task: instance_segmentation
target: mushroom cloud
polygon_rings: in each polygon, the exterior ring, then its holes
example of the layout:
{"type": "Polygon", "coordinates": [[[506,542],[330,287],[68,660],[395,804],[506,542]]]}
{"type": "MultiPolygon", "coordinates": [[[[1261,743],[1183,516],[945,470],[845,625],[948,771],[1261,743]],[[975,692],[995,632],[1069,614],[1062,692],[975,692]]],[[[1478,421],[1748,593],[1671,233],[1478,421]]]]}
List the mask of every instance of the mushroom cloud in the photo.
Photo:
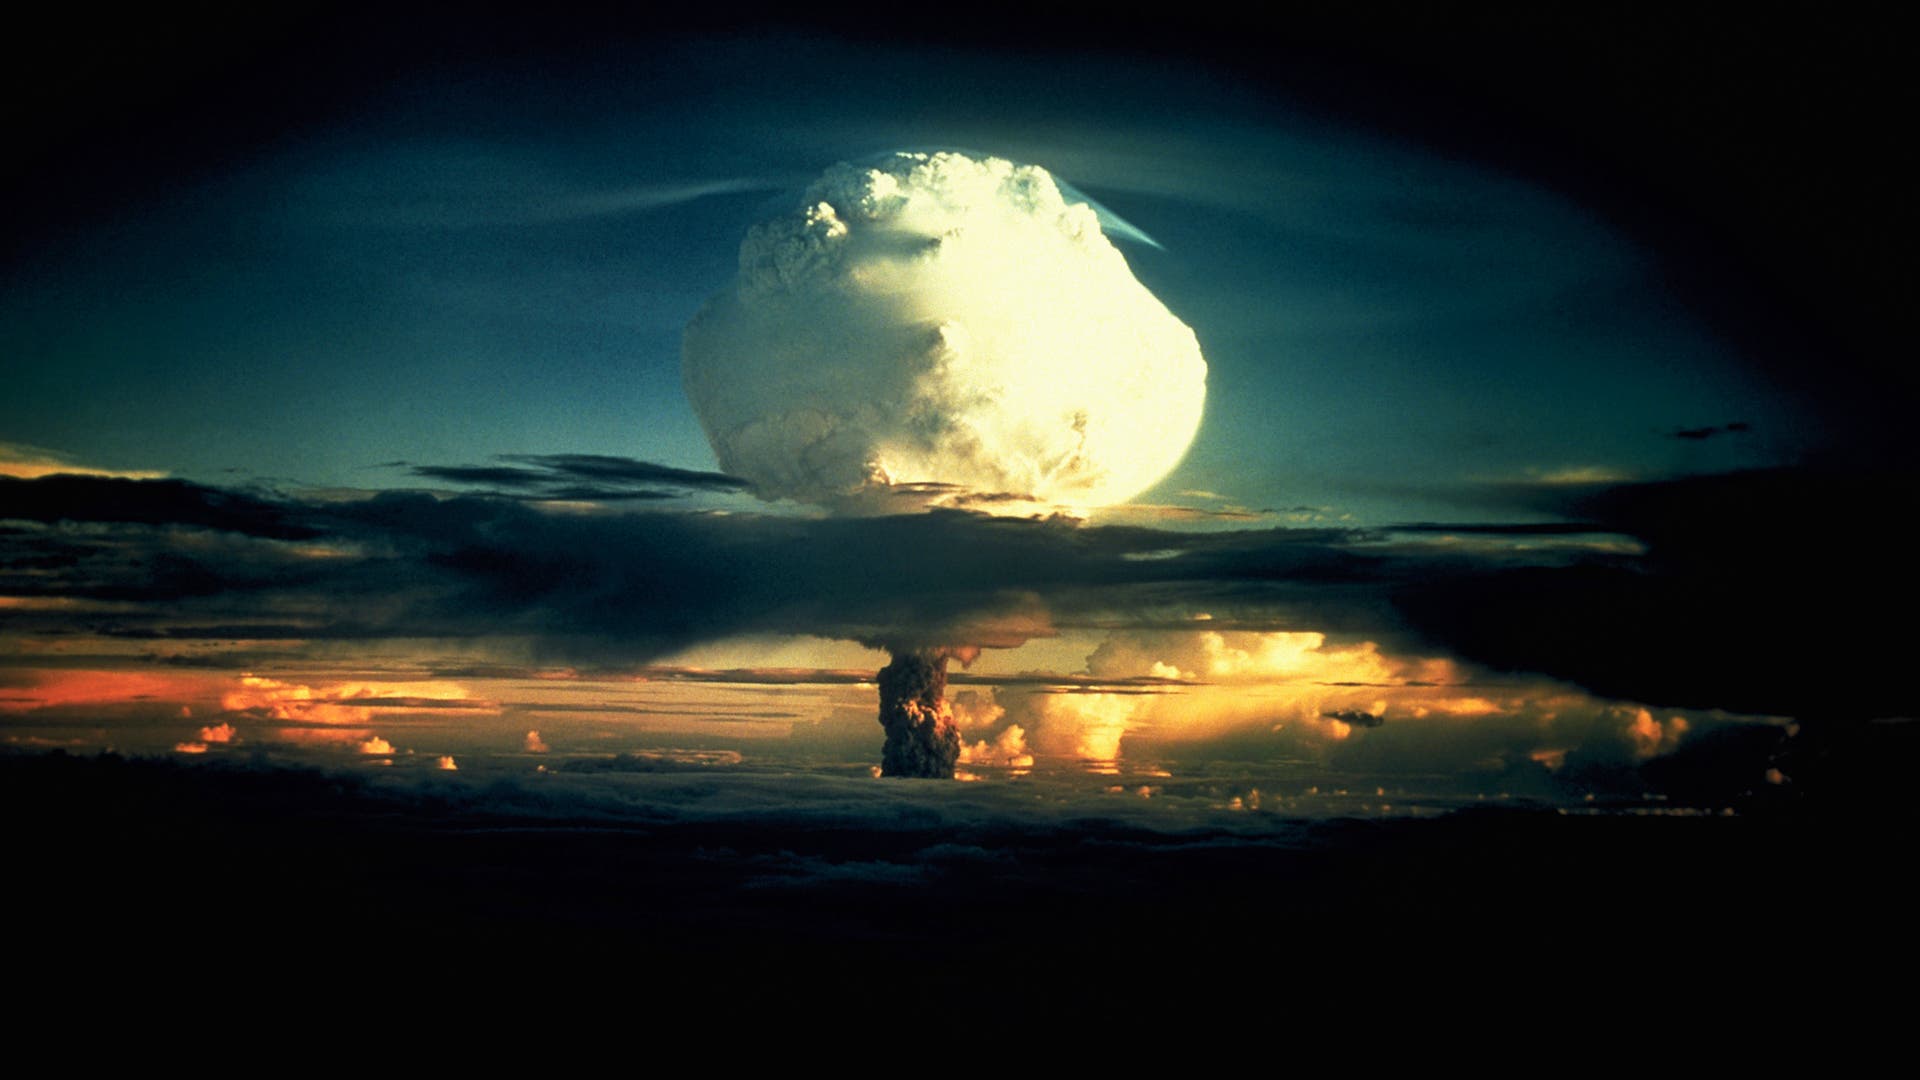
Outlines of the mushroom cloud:
{"type": "MultiPolygon", "coordinates": [[[[1207,369],[1194,333],[1139,282],[1087,203],[1069,200],[1045,168],[955,152],[900,152],[868,165],[836,164],[810,185],[795,208],[751,227],[741,245],[737,277],[704,305],[684,331],[683,384],[724,471],[750,481],[761,498],[797,500],[847,514],[941,504],[1006,512],[1083,511],[1137,497],[1176,466],[1199,429],[1207,369]]],[[[959,741],[935,715],[929,723],[889,725],[885,771],[951,777],[959,741]],[[915,742],[914,752],[892,748],[896,730],[915,742]]],[[[944,684],[945,659],[967,645],[956,642],[951,650],[890,649],[918,672],[911,700],[938,711],[927,688],[944,684]]],[[[881,714],[927,719],[924,710],[884,699],[881,714]]]]}

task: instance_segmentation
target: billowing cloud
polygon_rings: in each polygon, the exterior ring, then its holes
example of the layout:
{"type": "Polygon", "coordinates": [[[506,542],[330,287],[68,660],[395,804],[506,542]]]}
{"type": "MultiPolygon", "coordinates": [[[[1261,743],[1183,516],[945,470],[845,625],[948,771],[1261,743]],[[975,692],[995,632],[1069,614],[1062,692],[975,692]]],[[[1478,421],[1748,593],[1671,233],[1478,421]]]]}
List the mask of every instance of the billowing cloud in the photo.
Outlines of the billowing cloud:
{"type": "Polygon", "coordinates": [[[1017,725],[1009,725],[991,740],[981,739],[971,744],[963,744],[959,760],[961,764],[995,765],[1013,768],[1031,768],[1035,760],[1027,745],[1024,729],[1017,725]]]}
{"type": "Polygon", "coordinates": [[[530,730],[525,735],[523,745],[526,753],[539,754],[549,753],[550,748],[537,730],[530,730]]]}
{"type": "Polygon", "coordinates": [[[685,331],[684,383],[725,471],[753,482],[760,493],[843,507],[890,490],[911,490],[918,501],[951,504],[956,495],[1016,496],[1030,504],[1094,507],[1123,501],[1149,487],[1177,463],[1198,429],[1207,372],[1194,333],[1139,283],[1087,204],[1067,201],[1044,168],[945,152],[893,154],[870,166],[836,165],[807,189],[797,210],[753,227],[741,247],[738,279],[706,305],[685,331]]]}

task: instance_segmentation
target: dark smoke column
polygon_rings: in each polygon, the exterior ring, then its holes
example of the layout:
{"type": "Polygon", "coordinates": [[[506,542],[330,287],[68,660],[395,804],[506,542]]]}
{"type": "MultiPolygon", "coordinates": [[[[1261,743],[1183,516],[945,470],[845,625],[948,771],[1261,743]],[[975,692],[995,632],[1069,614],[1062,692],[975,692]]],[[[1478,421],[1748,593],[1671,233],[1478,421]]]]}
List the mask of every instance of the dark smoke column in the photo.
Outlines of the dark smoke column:
{"type": "Polygon", "coordinates": [[[953,778],[960,751],[960,736],[944,693],[949,652],[943,648],[895,651],[892,660],[877,676],[880,700],[879,721],[886,732],[881,768],[882,776],[938,778],[953,778]]]}

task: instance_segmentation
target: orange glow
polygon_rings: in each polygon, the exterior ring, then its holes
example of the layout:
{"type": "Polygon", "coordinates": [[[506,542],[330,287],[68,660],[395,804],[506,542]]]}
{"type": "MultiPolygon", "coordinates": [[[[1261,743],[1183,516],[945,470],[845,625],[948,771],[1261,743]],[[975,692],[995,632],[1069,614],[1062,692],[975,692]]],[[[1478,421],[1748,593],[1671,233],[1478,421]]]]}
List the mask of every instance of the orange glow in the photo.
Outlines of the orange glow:
{"type": "Polygon", "coordinates": [[[30,673],[32,681],[28,687],[0,689],[0,711],[16,712],[57,706],[117,704],[144,701],[175,701],[204,697],[209,689],[205,676],[167,673],[101,670],[40,670],[30,673]]]}
{"type": "Polygon", "coordinates": [[[1677,715],[1669,717],[1665,722],[1657,720],[1649,710],[1642,708],[1636,711],[1626,729],[1626,734],[1633,744],[1635,755],[1641,758],[1648,758],[1673,750],[1690,726],[1685,718],[1677,715]]]}
{"type": "Polygon", "coordinates": [[[1556,771],[1563,767],[1569,752],[1566,748],[1540,748],[1529,753],[1529,759],[1543,766],[1550,771],[1556,771]]]}
{"type": "Polygon", "coordinates": [[[236,731],[232,725],[224,722],[217,725],[202,727],[199,733],[199,741],[206,743],[218,743],[225,744],[237,741],[236,731]]]}
{"type": "Polygon", "coordinates": [[[1120,759],[1122,741],[1135,714],[1145,699],[1136,695],[1093,693],[1045,694],[1038,703],[1037,744],[1043,752],[1073,756],[1087,761],[1108,762],[1120,759]]]}
{"type": "Polygon", "coordinates": [[[148,470],[113,470],[94,468],[74,464],[59,453],[30,446],[0,442],[0,475],[20,479],[35,479],[58,474],[137,479],[156,479],[165,477],[167,473],[148,470]]]}
{"type": "Polygon", "coordinates": [[[208,752],[208,746],[203,742],[181,742],[174,746],[175,752],[186,754],[204,754],[208,752]]]}
{"type": "Polygon", "coordinates": [[[302,746],[342,746],[355,745],[373,736],[373,731],[364,728],[330,727],[293,727],[275,729],[273,733],[276,739],[302,746]]]}
{"type": "Polygon", "coordinates": [[[230,712],[247,713],[276,720],[335,725],[367,725],[378,714],[426,709],[483,714],[496,714],[499,708],[492,703],[472,699],[465,687],[451,681],[343,682],[317,687],[248,674],[239,678],[239,685],[221,696],[222,707],[230,712]]]}
{"type": "Polygon", "coordinates": [[[436,761],[436,768],[443,771],[457,771],[458,767],[454,757],[450,755],[440,755],[436,761]]]}
{"type": "Polygon", "coordinates": [[[537,730],[529,730],[525,736],[524,745],[525,751],[529,753],[542,754],[549,752],[550,747],[542,739],[537,730]]]}
{"type": "Polygon", "coordinates": [[[390,755],[394,753],[394,748],[390,742],[376,735],[358,744],[358,751],[364,755],[379,756],[390,755]]]}
{"type": "Polygon", "coordinates": [[[1446,716],[1470,718],[1498,715],[1505,711],[1502,705],[1487,698],[1478,696],[1458,697],[1437,696],[1425,699],[1411,711],[1416,717],[1423,718],[1437,713],[1446,716]]]}

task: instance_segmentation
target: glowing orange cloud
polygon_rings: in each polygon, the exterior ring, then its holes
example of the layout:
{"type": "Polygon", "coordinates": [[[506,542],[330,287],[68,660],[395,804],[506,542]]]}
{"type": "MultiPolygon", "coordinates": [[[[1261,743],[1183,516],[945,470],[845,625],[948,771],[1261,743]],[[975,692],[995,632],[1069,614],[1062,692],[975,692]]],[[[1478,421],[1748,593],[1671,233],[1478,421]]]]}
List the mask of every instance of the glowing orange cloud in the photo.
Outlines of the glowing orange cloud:
{"type": "Polygon", "coordinates": [[[1689,727],[1688,720],[1675,714],[1663,722],[1655,718],[1649,710],[1642,708],[1636,710],[1626,728],[1626,733],[1633,745],[1635,755],[1643,760],[1673,750],[1689,727]]]}
{"type": "Polygon", "coordinates": [[[22,479],[36,479],[46,476],[59,474],[136,479],[156,479],[166,476],[164,472],[140,470],[115,470],[94,468],[76,464],[59,452],[20,444],[0,442],[0,476],[22,479]]]}
{"type": "Polygon", "coordinates": [[[79,670],[42,670],[31,672],[29,685],[23,688],[0,689],[0,711],[17,712],[59,706],[116,704],[149,701],[169,701],[194,700],[207,696],[208,688],[205,676],[165,673],[83,669],[79,670]]]}
{"type": "Polygon", "coordinates": [[[318,687],[249,674],[239,678],[239,684],[221,696],[222,707],[230,712],[243,713],[281,721],[335,725],[366,725],[378,714],[431,708],[437,711],[490,714],[499,712],[495,704],[472,699],[466,688],[455,682],[440,680],[416,680],[389,682],[339,682],[318,687]]]}

